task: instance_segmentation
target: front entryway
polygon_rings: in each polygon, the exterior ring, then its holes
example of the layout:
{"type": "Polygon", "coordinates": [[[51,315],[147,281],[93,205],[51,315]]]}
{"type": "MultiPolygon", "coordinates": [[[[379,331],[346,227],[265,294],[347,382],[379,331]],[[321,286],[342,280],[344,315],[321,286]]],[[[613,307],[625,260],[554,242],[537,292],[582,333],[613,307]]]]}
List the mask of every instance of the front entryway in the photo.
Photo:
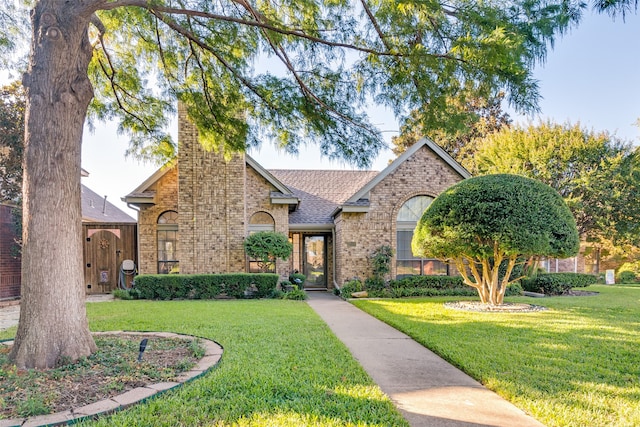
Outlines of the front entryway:
{"type": "Polygon", "coordinates": [[[324,235],[304,235],[303,268],[302,272],[306,277],[305,288],[309,289],[318,288],[327,288],[326,259],[326,240],[324,235]]]}

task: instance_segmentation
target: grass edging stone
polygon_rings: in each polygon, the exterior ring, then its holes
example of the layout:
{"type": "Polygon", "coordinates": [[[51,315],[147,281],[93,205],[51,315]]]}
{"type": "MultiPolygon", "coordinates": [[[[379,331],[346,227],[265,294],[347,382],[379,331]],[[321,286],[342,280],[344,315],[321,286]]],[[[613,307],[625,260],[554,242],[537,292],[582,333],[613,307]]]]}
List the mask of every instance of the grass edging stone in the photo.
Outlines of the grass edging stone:
{"type": "MultiPolygon", "coordinates": [[[[51,426],[73,424],[89,419],[95,419],[127,408],[135,404],[141,403],[158,396],[168,390],[172,390],[200,377],[218,365],[222,357],[224,349],[220,344],[212,340],[190,335],[186,335],[168,332],[138,331],[104,331],[92,333],[96,335],[151,335],[164,338],[189,339],[199,339],[205,348],[204,356],[188,371],[183,372],[177,376],[176,381],[164,382],[148,384],[142,387],[138,387],[116,396],[74,409],[56,413],[26,418],[8,419],[0,419],[0,427],[8,427],[25,425],[36,426],[51,426]]],[[[0,340],[0,345],[9,346],[14,342],[11,338],[7,340],[0,340]]]]}

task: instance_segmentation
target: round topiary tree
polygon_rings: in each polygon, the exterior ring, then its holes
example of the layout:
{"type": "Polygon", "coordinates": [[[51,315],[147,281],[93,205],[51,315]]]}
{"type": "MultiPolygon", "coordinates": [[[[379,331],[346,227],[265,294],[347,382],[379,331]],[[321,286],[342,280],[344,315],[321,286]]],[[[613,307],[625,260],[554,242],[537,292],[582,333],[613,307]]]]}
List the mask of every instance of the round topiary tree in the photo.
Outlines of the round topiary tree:
{"type": "Polygon", "coordinates": [[[244,249],[249,258],[253,259],[258,261],[258,265],[262,271],[268,271],[277,258],[287,260],[293,250],[293,246],[285,235],[281,233],[269,231],[261,231],[249,235],[244,241],[244,249]]]}
{"type": "Polygon", "coordinates": [[[579,239],[575,221],[565,202],[555,190],[539,181],[515,175],[500,174],[475,177],[463,181],[451,187],[435,199],[424,213],[416,228],[412,242],[412,250],[416,256],[433,257],[455,265],[467,285],[476,288],[483,303],[495,305],[502,304],[506,288],[512,282],[521,278],[512,279],[511,274],[518,260],[536,256],[564,258],[577,254],[579,247],[579,239]],[[500,273],[501,263],[504,269],[500,273]]]}

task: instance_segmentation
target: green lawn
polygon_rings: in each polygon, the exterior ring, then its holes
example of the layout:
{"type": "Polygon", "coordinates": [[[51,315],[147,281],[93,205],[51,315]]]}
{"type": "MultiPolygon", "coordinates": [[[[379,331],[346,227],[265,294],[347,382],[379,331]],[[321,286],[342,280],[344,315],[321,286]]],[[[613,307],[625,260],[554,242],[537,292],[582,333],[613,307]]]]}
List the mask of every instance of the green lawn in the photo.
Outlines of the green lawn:
{"type": "Polygon", "coordinates": [[[355,300],[355,305],[406,333],[549,426],[640,426],[640,287],[624,286],[592,286],[586,289],[601,292],[598,296],[533,299],[524,297],[509,298],[505,301],[534,303],[548,307],[546,311],[530,313],[477,313],[457,311],[445,308],[443,302],[455,298],[429,298],[394,300],[355,300]]]}
{"type": "Polygon", "coordinates": [[[175,301],[171,302],[121,301],[87,304],[91,330],[170,331],[204,337],[219,342],[225,349],[220,365],[204,376],[162,396],[109,417],[82,425],[117,426],[331,426],[408,426],[390,401],[372,381],[319,317],[304,302],[276,300],[249,300],[245,301],[175,301]]]}

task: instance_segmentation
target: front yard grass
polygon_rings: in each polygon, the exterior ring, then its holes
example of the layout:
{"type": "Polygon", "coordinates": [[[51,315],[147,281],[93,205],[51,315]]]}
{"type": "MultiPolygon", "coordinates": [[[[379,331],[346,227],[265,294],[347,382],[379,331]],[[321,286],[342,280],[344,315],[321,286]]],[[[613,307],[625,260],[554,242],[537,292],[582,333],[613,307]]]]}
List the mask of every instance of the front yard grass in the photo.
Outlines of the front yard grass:
{"type": "Polygon", "coordinates": [[[178,389],[114,415],[81,424],[96,426],[294,426],[408,426],[391,402],[373,382],[321,319],[304,302],[275,300],[250,300],[244,301],[119,301],[87,304],[91,331],[109,330],[168,331],[216,340],[225,348],[220,364],[204,376],[178,389]]]}
{"type": "Polygon", "coordinates": [[[598,296],[558,297],[536,299],[521,297],[505,298],[505,301],[530,303],[548,307],[546,311],[523,313],[485,313],[458,311],[445,308],[443,302],[461,298],[427,298],[396,300],[354,300],[353,304],[407,334],[549,426],[640,426],[640,288],[629,286],[590,286],[585,290],[601,292],[598,296]]]}

